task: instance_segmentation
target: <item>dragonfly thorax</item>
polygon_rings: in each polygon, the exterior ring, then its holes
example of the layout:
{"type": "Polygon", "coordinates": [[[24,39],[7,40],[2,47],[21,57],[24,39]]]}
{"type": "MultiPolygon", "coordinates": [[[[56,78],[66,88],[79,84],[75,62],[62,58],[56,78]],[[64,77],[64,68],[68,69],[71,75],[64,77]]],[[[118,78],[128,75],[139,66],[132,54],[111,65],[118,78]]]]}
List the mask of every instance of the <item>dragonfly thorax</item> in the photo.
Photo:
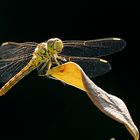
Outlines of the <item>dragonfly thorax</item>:
{"type": "Polygon", "coordinates": [[[38,44],[34,52],[34,58],[37,59],[41,59],[41,60],[47,57],[48,57],[48,52],[47,43],[43,42],[43,43],[38,44]]]}

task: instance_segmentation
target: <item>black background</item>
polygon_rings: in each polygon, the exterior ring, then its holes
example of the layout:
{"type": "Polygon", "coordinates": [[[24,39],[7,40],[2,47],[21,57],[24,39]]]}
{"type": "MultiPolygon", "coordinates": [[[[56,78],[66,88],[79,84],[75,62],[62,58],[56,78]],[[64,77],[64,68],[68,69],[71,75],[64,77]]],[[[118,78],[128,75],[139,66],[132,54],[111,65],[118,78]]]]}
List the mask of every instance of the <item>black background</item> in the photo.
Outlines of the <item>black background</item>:
{"type": "MultiPolygon", "coordinates": [[[[18,1],[6,1],[1,2],[0,19],[0,42],[10,41],[21,42],[30,41],[41,42],[52,37],[58,37],[64,40],[71,39],[80,39],[84,40],[111,37],[120,37],[127,41],[127,47],[120,52],[103,58],[110,62],[112,66],[112,71],[103,76],[93,79],[92,80],[100,87],[109,93],[115,95],[123,100],[126,104],[135,123],[139,127],[139,118],[140,116],[139,109],[139,48],[138,21],[140,17],[137,7],[129,7],[120,4],[116,5],[115,3],[108,7],[101,3],[95,4],[86,2],[76,3],[70,3],[66,1],[63,6],[62,3],[51,1],[53,2],[30,1],[26,2],[18,1]]],[[[114,137],[118,140],[126,140],[133,139],[123,125],[120,124],[107,117],[96,108],[84,92],[54,80],[37,76],[37,72],[33,71],[15,86],[4,96],[0,97],[0,139],[2,140],[7,138],[12,139],[37,139],[41,140],[56,139],[82,139],[80,138],[91,140],[108,140],[112,137],[114,137]]]]}

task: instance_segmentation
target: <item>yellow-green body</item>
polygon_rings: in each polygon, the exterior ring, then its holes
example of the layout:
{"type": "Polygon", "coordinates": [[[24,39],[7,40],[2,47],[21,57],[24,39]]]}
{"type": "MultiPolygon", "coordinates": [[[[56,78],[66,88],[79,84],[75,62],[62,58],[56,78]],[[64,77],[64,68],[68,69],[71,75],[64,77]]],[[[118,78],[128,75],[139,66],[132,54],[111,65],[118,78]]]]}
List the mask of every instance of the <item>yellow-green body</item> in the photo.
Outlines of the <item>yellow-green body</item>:
{"type": "MultiPolygon", "coordinates": [[[[57,60],[58,55],[57,54],[61,52],[63,48],[63,44],[61,40],[57,38],[52,38],[54,39],[50,39],[46,42],[45,42],[38,44],[33,54],[32,58],[26,66],[7,82],[0,90],[0,96],[4,95],[4,94],[9,90],[18,82],[24,77],[39,66],[43,63],[44,63],[45,67],[47,64],[48,69],[50,69],[52,61],[59,65],[59,62],[57,60]]],[[[41,67],[40,72],[42,69],[41,67]]]]}

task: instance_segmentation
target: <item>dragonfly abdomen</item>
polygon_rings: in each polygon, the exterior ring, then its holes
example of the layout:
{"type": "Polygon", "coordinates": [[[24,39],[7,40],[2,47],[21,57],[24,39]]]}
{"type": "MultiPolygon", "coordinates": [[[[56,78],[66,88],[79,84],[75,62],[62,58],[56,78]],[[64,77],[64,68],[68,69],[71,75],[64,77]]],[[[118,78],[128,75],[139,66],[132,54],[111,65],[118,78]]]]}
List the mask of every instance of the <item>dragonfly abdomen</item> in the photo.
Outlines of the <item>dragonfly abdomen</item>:
{"type": "Polygon", "coordinates": [[[32,59],[24,68],[13,77],[0,89],[0,96],[4,95],[8,90],[9,90],[18,82],[25,76],[30,73],[30,72],[36,68],[36,64],[35,66],[32,59]]]}

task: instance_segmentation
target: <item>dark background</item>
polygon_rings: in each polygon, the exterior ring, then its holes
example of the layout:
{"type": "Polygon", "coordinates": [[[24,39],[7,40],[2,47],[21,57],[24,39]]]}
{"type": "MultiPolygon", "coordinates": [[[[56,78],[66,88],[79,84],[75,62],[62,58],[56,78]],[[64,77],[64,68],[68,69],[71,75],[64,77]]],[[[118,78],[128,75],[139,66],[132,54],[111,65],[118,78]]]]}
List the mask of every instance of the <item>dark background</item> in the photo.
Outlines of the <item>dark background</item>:
{"type": "MultiPolygon", "coordinates": [[[[92,80],[100,87],[109,93],[115,95],[120,98],[125,102],[136,125],[140,127],[139,119],[140,115],[139,110],[139,56],[139,48],[138,21],[140,17],[137,7],[129,7],[120,4],[116,5],[115,3],[108,7],[101,3],[97,4],[87,3],[73,3],[65,2],[63,6],[62,3],[51,1],[53,2],[38,2],[32,1],[28,2],[16,1],[6,1],[1,2],[0,17],[0,42],[10,41],[21,42],[30,41],[41,42],[52,37],[58,37],[64,40],[71,39],[79,39],[84,40],[111,37],[120,37],[127,41],[127,47],[120,52],[103,58],[110,62],[112,66],[112,71],[103,76],[93,79],[92,80]]],[[[114,137],[118,140],[129,140],[133,139],[124,126],[113,120],[107,117],[95,107],[85,93],[75,88],[54,80],[37,76],[37,72],[33,71],[15,86],[4,96],[0,97],[0,139],[2,140],[7,138],[12,139],[37,139],[41,140],[62,139],[82,139],[80,138],[91,140],[108,140],[112,137],[114,137]]]]}

